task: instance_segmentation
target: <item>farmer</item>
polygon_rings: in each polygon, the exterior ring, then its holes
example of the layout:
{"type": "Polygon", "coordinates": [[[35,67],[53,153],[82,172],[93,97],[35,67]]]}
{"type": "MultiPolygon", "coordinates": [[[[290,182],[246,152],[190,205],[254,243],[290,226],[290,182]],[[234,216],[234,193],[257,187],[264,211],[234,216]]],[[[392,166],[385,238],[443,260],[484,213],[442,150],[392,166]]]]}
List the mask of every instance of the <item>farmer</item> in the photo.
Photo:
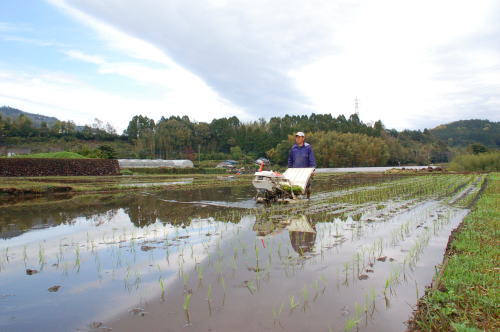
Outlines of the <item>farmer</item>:
{"type": "MultiPolygon", "coordinates": [[[[295,140],[296,144],[294,144],[289,153],[288,164],[288,168],[316,168],[316,162],[315,158],[314,153],[310,144],[305,142],[305,134],[302,132],[297,132],[295,136],[295,140]]],[[[311,188],[311,182],[310,180],[306,188],[306,192],[307,198],[310,198],[311,188]]]]}
{"type": "Polygon", "coordinates": [[[316,162],[314,154],[312,148],[310,144],[305,142],[305,134],[302,132],[297,132],[295,136],[295,140],[296,144],[294,144],[289,153],[288,164],[288,168],[316,168],[316,162]]]}

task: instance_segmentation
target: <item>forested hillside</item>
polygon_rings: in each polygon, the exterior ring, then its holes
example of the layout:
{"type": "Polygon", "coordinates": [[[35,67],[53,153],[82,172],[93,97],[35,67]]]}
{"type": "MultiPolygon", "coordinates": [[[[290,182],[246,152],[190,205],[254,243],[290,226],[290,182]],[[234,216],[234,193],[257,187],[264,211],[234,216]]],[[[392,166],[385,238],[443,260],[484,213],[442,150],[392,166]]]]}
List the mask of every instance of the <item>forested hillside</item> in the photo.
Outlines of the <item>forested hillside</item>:
{"type": "Polygon", "coordinates": [[[29,113],[13,108],[5,106],[1,106],[0,109],[0,116],[6,118],[17,119],[20,115],[25,116],[31,120],[34,126],[39,127],[44,123],[50,126],[54,125],[59,120],[56,118],[33,113],[29,113]]]}
{"type": "Polygon", "coordinates": [[[431,134],[442,140],[451,146],[466,146],[475,143],[480,143],[491,148],[500,148],[500,122],[491,122],[487,120],[479,120],[462,120],[442,125],[430,130],[431,134]]]}
{"type": "Polygon", "coordinates": [[[33,152],[44,152],[62,149],[93,157],[101,155],[103,150],[111,151],[108,155],[124,158],[153,158],[169,159],[184,158],[193,160],[252,159],[263,156],[269,157],[274,163],[285,164],[288,151],[293,141],[293,134],[298,131],[306,132],[306,140],[313,145],[319,165],[323,167],[400,165],[447,162],[458,145],[479,142],[489,146],[498,144],[498,123],[479,120],[459,121],[430,130],[402,130],[386,129],[380,120],[371,125],[362,122],[356,114],[346,117],[342,115],[334,117],[330,114],[314,114],[308,115],[290,115],[244,123],[236,117],[215,119],[210,122],[196,122],[185,116],[162,117],[158,122],[143,115],[134,116],[122,135],[118,135],[112,126],[96,119],[93,124],[84,126],[79,131],[73,122],[56,120],[52,125],[42,121],[38,126],[25,113],[13,118],[0,115],[0,142],[3,147],[35,147],[33,152]],[[464,126],[475,132],[468,135],[464,126]]]}

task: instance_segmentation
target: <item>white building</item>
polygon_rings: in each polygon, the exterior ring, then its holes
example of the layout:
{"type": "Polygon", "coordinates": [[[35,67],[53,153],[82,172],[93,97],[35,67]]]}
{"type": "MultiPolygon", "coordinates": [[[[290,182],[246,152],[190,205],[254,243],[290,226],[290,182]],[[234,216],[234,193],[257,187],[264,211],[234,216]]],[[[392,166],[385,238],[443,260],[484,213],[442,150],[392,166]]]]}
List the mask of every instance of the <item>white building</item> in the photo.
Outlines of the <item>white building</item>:
{"type": "Polygon", "coordinates": [[[193,168],[194,166],[193,162],[189,160],[166,160],[158,159],[154,160],[144,159],[118,159],[118,161],[120,168],[156,168],[161,167],[184,168],[193,168]]]}

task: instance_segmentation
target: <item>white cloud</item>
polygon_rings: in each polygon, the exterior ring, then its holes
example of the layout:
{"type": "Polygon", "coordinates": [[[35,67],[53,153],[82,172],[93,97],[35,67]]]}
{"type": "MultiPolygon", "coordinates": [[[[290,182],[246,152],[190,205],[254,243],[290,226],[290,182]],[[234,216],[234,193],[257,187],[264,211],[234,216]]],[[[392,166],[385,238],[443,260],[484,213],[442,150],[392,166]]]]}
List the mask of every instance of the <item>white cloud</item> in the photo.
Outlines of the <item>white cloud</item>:
{"type": "Polygon", "coordinates": [[[361,118],[367,120],[382,119],[388,127],[405,128],[420,128],[465,118],[486,117],[496,121],[500,118],[490,103],[485,102],[470,89],[476,87],[493,88],[492,99],[500,92],[500,51],[470,47],[463,39],[475,37],[478,32],[488,31],[490,22],[485,19],[491,9],[491,2],[483,2],[475,6],[464,2],[450,1],[409,3],[402,1],[378,1],[369,3],[352,14],[352,19],[337,30],[336,41],[339,46],[334,56],[326,56],[290,72],[300,90],[306,94],[320,112],[337,112],[354,111],[354,96],[360,97],[361,118]],[[437,61],[436,56],[444,48],[453,43],[462,43],[458,56],[465,60],[460,68],[437,61]],[[456,77],[438,78],[438,74],[455,75],[462,74],[459,81],[456,77]],[[391,7],[390,15],[385,11],[391,7]]]}
{"type": "Polygon", "coordinates": [[[68,50],[63,52],[70,57],[75,59],[94,64],[101,65],[105,63],[105,61],[103,57],[95,55],[89,55],[77,50],[68,50]]]}
{"type": "MultiPolygon", "coordinates": [[[[99,98],[111,110],[134,105],[135,109],[158,109],[155,114],[187,114],[197,120],[225,115],[236,115],[245,119],[293,113],[323,112],[350,114],[354,109],[354,97],[359,96],[362,120],[382,120],[388,127],[405,128],[421,128],[465,118],[487,118],[499,121],[500,70],[499,23],[498,4],[492,0],[474,2],[445,0],[437,2],[427,0],[416,2],[393,0],[372,1],[282,0],[271,1],[215,0],[203,2],[196,1],[122,0],[46,0],[51,4],[93,29],[104,44],[116,53],[89,54],[79,49],[66,50],[66,55],[95,65],[97,74],[113,75],[164,91],[161,96],[132,99],[124,93],[120,96],[85,86],[81,91],[91,91],[92,98],[99,98]],[[113,108],[112,101],[119,103],[113,108]]],[[[77,82],[66,87],[77,90],[82,83],[77,82]]]]}
{"type": "MultiPolygon", "coordinates": [[[[63,1],[54,0],[50,2],[58,6],[67,13],[91,27],[101,39],[102,43],[113,52],[106,52],[106,55],[87,53],[77,49],[69,49],[63,45],[56,45],[61,52],[72,59],[95,65],[95,75],[118,75],[124,80],[143,85],[145,89],[150,87],[155,93],[140,97],[133,97],[124,92],[119,92],[119,87],[114,88],[112,92],[94,87],[80,80],[76,74],[69,73],[49,72],[42,70],[26,72],[0,68],[0,103],[32,112],[55,116],[64,120],[73,120],[80,124],[91,123],[94,117],[110,122],[121,131],[125,128],[133,115],[140,114],[146,115],[157,120],[162,116],[179,115],[189,115],[193,121],[209,121],[215,117],[219,117],[236,115],[243,119],[249,119],[248,115],[239,107],[222,98],[198,77],[180,67],[160,50],[151,44],[130,36],[118,30],[66,5],[63,1]],[[122,60],[126,58],[134,60],[122,60]]],[[[10,37],[25,42],[33,42],[27,38],[10,37]]],[[[52,46],[44,43],[38,46],[52,46]]],[[[102,47],[95,47],[102,52],[102,47]]]]}
{"type": "Polygon", "coordinates": [[[134,98],[129,96],[109,93],[95,88],[66,74],[47,72],[33,73],[24,73],[17,71],[11,71],[0,68],[0,105],[7,105],[34,113],[38,113],[57,117],[62,120],[72,120],[79,124],[90,124],[95,117],[111,123],[120,131],[124,130],[133,115],[142,114],[158,120],[161,116],[189,114],[192,119],[199,121],[209,121],[215,117],[231,116],[235,114],[244,118],[246,113],[208,93],[200,94],[195,98],[184,90],[170,91],[156,98],[134,98]]]}
{"type": "Polygon", "coordinates": [[[5,41],[18,42],[26,44],[30,44],[36,46],[44,47],[59,46],[64,46],[63,44],[51,41],[23,37],[19,36],[12,35],[8,35],[6,36],[2,36],[1,39],[5,41]]]}

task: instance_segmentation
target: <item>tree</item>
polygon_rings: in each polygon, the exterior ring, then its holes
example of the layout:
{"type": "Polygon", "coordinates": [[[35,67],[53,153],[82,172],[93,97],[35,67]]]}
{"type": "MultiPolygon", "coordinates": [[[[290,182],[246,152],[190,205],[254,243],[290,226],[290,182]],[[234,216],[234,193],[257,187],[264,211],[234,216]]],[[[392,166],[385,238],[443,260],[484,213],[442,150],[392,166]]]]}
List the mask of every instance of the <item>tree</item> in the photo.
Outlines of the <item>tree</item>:
{"type": "Polygon", "coordinates": [[[99,158],[106,159],[116,159],[116,153],[114,149],[111,146],[107,145],[100,145],[97,149],[97,154],[99,158]]]}
{"type": "Polygon", "coordinates": [[[467,147],[467,151],[470,153],[477,154],[488,152],[488,151],[487,147],[480,143],[475,143],[471,144],[467,147]]]}
{"type": "Polygon", "coordinates": [[[232,159],[236,160],[240,160],[242,159],[244,155],[240,147],[238,146],[234,146],[236,147],[231,147],[230,151],[232,159]]]}
{"type": "Polygon", "coordinates": [[[153,119],[149,119],[147,116],[137,115],[131,119],[127,128],[124,133],[130,140],[136,140],[143,137],[144,133],[151,130],[154,130],[155,127],[155,123],[153,119]]]}

